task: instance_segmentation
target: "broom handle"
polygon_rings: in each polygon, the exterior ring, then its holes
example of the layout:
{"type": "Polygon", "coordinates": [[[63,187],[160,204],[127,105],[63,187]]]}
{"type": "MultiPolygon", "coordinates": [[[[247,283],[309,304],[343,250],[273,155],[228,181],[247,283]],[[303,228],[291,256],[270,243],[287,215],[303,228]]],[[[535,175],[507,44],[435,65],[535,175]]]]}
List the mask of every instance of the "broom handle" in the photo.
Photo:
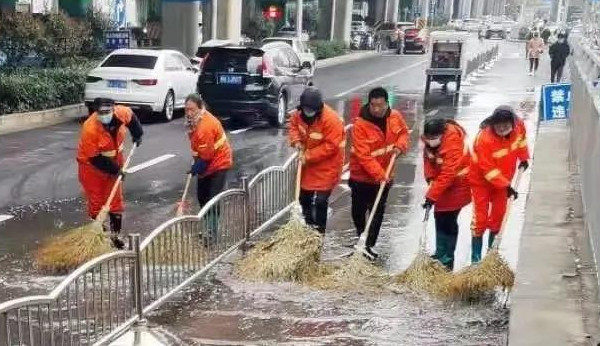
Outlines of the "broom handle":
{"type": "MultiPolygon", "coordinates": [[[[506,226],[507,225],[508,217],[510,213],[514,199],[510,197],[507,202],[507,206],[501,225],[499,233],[496,236],[492,245],[492,248],[496,250],[498,249],[506,226]]],[[[515,181],[514,185],[514,189],[517,190],[524,170],[519,169],[515,181]]]]}
{"type": "Polygon", "coordinates": [[[192,174],[188,172],[186,182],[182,197],[180,207],[185,202],[189,188],[191,181],[192,174]]]}
{"type": "Polygon", "coordinates": [[[389,178],[396,159],[396,155],[393,155],[390,161],[386,170],[385,176],[385,180],[381,183],[372,209],[370,213],[365,227],[365,231],[363,231],[363,235],[367,235],[370,230],[370,227],[379,204],[384,190],[387,183],[387,179],[389,178]]]}
{"type": "Polygon", "coordinates": [[[301,185],[302,162],[301,158],[304,153],[300,150],[298,153],[298,163],[296,175],[295,194],[294,202],[299,202],[300,193],[301,185]]]}
{"type": "MultiPolygon", "coordinates": [[[[110,205],[115,196],[119,186],[122,181],[123,177],[120,173],[112,188],[109,196],[101,211],[97,216],[96,221],[103,222],[110,207],[110,205]]],[[[137,146],[134,144],[131,149],[122,168],[122,171],[126,170],[131,160],[137,146]]]]}
{"type": "Polygon", "coordinates": [[[423,227],[421,239],[421,248],[424,252],[425,251],[427,242],[427,227],[430,214],[432,208],[429,206],[425,209],[425,213],[423,221],[423,227]]]}

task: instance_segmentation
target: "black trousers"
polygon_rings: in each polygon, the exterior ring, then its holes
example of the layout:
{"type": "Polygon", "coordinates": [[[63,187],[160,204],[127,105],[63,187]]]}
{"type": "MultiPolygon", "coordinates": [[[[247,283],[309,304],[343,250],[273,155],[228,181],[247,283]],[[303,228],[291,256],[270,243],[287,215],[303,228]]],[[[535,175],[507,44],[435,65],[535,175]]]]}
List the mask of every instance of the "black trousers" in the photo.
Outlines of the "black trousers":
{"type": "MultiPolygon", "coordinates": [[[[379,184],[371,184],[350,180],[349,185],[351,189],[352,207],[352,218],[356,228],[358,237],[362,234],[365,229],[368,215],[374,207],[374,203],[380,186],[379,184]]],[[[383,220],[387,199],[391,184],[387,184],[384,190],[380,201],[378,207],[375,212],[366,241],[366,246],[369,248],[375,246],[383,220]]]]}
{"type": "Polygon", "coordinates": [[[529,58],[530,64],[530,72],[534,72],[538,70],[539,64],[539,58],[529,58]]]}
{"type": "Polygon", "coordinates": [[[328,206],[328,200],[331,194],[331,191],[311,191],[302,189],[299,198],[302,209],[303,215],[307,224],[315,229],[322,234],[324,234],[326,229],[328,206]]]}
{"type": "Polygon", "coordinates": [[[551,83],[558,83],[561,81],[564,67],[564,63],[560,63],[552,61],[551,64],[551,83]]]}
{"type": "Polygon", "coordinates": [[[205,177],[198,178],[197,189],[197,198],[201,208],[205,205],[215,196],[224,190],[226,181],[227,170],[221,170],[213,173],[205,177]]]}

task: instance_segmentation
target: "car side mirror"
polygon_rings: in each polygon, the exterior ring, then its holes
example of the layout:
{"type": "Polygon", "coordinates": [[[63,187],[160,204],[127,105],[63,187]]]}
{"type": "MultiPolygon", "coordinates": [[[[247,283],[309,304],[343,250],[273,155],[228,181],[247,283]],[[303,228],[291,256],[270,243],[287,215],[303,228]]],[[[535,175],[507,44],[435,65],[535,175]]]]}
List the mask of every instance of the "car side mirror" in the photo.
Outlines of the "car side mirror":
{"type": "Polygon", "coordinates": [[[302,64],[302,69],[307,70],[311,70],[312,68],[312,66],[310,62],[308,61],[304,61],[302,64]]]}

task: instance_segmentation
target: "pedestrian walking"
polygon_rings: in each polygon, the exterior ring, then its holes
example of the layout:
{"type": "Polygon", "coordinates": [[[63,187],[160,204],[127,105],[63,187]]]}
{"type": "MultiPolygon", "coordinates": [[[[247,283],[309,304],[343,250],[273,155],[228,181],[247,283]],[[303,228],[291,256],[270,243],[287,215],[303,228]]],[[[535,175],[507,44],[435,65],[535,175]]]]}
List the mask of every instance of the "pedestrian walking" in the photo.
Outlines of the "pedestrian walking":
{"type": "Polygon", "coordinates": [[[538,32],[534,32],[533,37],[528,41],[527,46],[527,52],[529,60],[529,75],[534,76],[539,66],[539,59],[544,50],[545,45],[538,32]]]}
{"type": "Polygon", "coordinates": [[[375,259],[379,256],[373,249],[377,240],[383,219],[387,198],[393,179],[393,174],[386,178],[386,169],[394,156],[406,153],[409,147],[409,132],[403,116],[399,111],[391,109],[389,105],[389,95],[385,89],[378,87],[369,91],[368,102],[361,110],[359,116],[355,121],[352,133],[352,147],[350,159],[350,172],[349,185],[351,189],[352,211],[352,218],[356,228],[358,238],[365,231],[367,215],[373,208],[381,182],[386,184],[379,204],[376,209],[367,237],[365,246],[366,256],[371,259],[375,259]]]}
{"type": "MultiPolygon", "coordinates": [[[[197,177],[197,198],[201,208],[205,206],[211,199],[224,190],[226,182],[227,172],[233,165],[232,151],[224,130],[219,120],[206,110],[203,100],[199,94],[191,94],[185,99],[185,124],[190,142],[192,155],[194,162],[191,167],[189,173],[197,177]]],[[[208,215],[209,220],[207,222],[209,233],[204,235],[206,241],[214,241],[217,235],[219,212],[218,207],[214,212],[208,215]]]]}
{"type": "MultiPolygon", "coordinates": [[[[104,98],[95,98],[94,103],[94,111],[83,124],[77,153],[78,171],[78,177],[84,192],[87,202],[87,211],[90,218],[95,219],[106,202],[117,179],[121,175],[125,176],[122,167],[125,161],[122,153],[127,130],[130,132],[134,145],[138,146],[142,143],[143,129],[138,118],[129,107],[116,105],[112,99],[104,98]]],[[[118,190],[110,205],[109,214],[109,220],[111,239],[114,247],[121,249],[125,246],[120,236],[122,229],[122,215],[124,211],[122,184],[119,184],[118,190]]]]}
{"type": "Polygon", "coordinates": [[[471,202],[471,192],[468,177],[470,158],[466,132],[456,121],[437,118],[426,120],[424,127],[424,133],[421,139],[424,143],[423,157],[424,161],[424,174],[429,187],[427,191],[423,205],[426,210],[435,206],[434,213],[436,232],[436,251],[433,257],[438,260],[452,272],[454,265],[454,253],[459,232],[458,217],[461,209],[471,202]]]}
{"type": "Polygon", "coordinates": [[[510,106],[500,106],[494,110],[493,114],[482,122],[480,130],[474,142],[471,158],[469,178],[474,206],[473,220],[471,224],[472,232],[472,248],[471,259],[473,264],[481,261],[482,249],[482,237],[486,230],[490,229],[488,248],[492,245],[496,235],[500,230],[507,205],[507,200],[512,197],[517,198],[519,194],[510,186],[518,164],[519,169],[526,170],[529,166],[528,160],[530,159],[527,142],[525,125],[510,106]]]}
{"type": "Polygon", "coordinates": [[[327,221],[328,201],[332,191],[338,183],[340,179],[344,162],[345,138],[344,126],[341,118],[332,108],[324,104],[321,92],[317,88],[309,87],[302,94],[300,98],[300,104],[296,112],[290,117],[289,138],[290,145],[299,151],[300,163],[302,167],[300,202],[304,218],[307,224],[316,229],[321,235],[325,233],[327,221]]]}
{"type": "Polygon", "coordinates": [[[552,44],[549,49],[549,53],[551,60],[551,83],[560,83],[562,78],[564,66],[567,58],[570,54],[570,47],[566,40],[564,33],[559,33],[557,42],[552,44]]]}

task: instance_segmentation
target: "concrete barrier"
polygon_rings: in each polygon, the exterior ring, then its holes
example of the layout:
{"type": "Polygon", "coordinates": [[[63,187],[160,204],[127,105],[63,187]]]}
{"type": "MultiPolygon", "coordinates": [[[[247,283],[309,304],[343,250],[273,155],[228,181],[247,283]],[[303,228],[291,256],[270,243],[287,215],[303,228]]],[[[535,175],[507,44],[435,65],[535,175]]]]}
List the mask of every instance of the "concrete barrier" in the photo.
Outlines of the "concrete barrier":
{"type": "Polygon", "coordinates": [[[82,104],[77,104],[51,109],[31,112],[0,115],[0,135],[53,125],[73,120],[83,116],[87,115],[87,108],[82,104]]]}

